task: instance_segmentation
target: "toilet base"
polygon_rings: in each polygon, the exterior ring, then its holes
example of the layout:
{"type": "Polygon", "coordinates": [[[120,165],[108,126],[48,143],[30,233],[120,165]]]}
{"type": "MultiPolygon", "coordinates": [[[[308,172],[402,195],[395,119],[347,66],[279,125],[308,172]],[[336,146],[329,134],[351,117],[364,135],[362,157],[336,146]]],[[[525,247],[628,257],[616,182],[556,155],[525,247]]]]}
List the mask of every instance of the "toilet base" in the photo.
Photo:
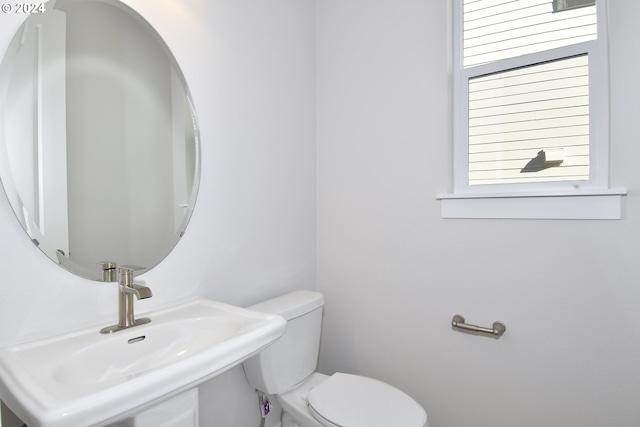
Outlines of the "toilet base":
{"type": "Polygon", "coordinates": [[[289,414],[290,413],[283,412],[281,423],[280,427],[305,427],[307,426],[302,425],[289,414]]]}
{"type": "Polygon", "coordinates": [[[311,389],[326,380],[329,376],[318,373],[314,373],[293,389],[281,395],[275,395],[283,410],[282,421],[282,427],[327,427],[318,422],[311,414],[307,406],[306,397],[311,389]]]}

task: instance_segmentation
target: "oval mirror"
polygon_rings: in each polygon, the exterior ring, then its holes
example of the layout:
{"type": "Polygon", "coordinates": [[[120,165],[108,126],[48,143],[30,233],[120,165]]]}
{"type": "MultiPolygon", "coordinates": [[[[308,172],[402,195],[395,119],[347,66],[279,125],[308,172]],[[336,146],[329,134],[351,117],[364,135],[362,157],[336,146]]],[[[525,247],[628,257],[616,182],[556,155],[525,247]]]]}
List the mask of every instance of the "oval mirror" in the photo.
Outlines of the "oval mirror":
{"type": "Polygon", "coordinates": [[[141,266],[143,272],[157,265],[174,247],[184,232],[194,207],[200,175],[199,132],[189,91],[176,60],[155,30],[136,11],[116,0],[58,0],[45,3],[46,11],[29,15],[11,41],[0,65],[0,177],[7,197],[19,221],[33,242],[52,260],[77,275],[96,280],[113,280],[103,272],[103,263],[141,266]]]}

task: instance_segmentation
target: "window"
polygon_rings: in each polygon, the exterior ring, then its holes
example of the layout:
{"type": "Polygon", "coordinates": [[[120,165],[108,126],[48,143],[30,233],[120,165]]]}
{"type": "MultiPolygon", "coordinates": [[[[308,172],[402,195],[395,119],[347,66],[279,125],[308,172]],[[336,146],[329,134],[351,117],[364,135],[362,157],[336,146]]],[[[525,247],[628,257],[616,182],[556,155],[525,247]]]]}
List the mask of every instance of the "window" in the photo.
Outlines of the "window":
{"type": "Polygon", "coordinates": [[[572,57],[484,76],[470,78],[468,82],[468,181],[469,185],[565,181],[589,181],[589,58],[586,54],[572,57]]]}
{"type": "MultiPolygon", "coordinates": [[[[523,207],[523,197],[536,196],[537,203],[548,197],[597,195],[608,196],[615,192],[612,209],[619,211],[619,196],[625,191],[611,191],[608,187],[608,77],[605,0],[558,0],[454,0],[454,155],[453,194],[438,197],[444,200],[483,198],[483,207],[489,198],[516,198],[523,207]]],[[[536,213],[525,212],[525,217],[540,217],[536,213]]],[[[547,217],[564,217],[563,214],[549,213],[547,217]]]]}

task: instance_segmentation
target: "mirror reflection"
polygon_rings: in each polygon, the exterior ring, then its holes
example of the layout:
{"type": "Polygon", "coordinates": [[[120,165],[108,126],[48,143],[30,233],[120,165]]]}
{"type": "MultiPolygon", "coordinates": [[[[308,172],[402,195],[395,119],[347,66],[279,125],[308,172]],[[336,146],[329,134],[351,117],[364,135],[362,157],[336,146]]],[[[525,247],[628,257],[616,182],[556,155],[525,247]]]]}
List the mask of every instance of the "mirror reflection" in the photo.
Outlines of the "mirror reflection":
{"type": "Polygon", "coordinates": [[[107,262],[144,267],[139,274],[155,266],[170,252],[184,232],[194,206],[199,179],[199,133],[190,95],[182,74],[173,56],[158,34],[139,14],[117,0],[59,0],[46,2],[46,13],[30,15],[11,41],[0,66],[0,177],[8,199],[19,221],[33,242],[52,260],[78,275],[96,280],[103,280],[102,263],[107,262]]]}

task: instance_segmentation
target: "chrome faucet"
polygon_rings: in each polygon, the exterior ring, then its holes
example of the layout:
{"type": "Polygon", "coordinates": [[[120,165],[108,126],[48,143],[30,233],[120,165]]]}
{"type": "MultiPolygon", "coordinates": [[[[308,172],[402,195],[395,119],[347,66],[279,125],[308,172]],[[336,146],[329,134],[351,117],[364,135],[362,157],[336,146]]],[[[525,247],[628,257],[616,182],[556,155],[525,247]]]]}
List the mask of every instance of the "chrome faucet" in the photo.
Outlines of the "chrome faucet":
{"type": "Polygon", "coordinates": [[[152,320],[148,318],[143,318],[135,319],[134,314],[134,304],[133,295],[138,299],[144,299],[152,297],[152,293],[150,288],[134,283],[134,270],[140,269],[140,267],[130,266],[121,266],[119,269],[119,312],[118,324],[103,328],[100,332],[106,334],[115,332],[135,326],[148,323],[152,320]]]}

